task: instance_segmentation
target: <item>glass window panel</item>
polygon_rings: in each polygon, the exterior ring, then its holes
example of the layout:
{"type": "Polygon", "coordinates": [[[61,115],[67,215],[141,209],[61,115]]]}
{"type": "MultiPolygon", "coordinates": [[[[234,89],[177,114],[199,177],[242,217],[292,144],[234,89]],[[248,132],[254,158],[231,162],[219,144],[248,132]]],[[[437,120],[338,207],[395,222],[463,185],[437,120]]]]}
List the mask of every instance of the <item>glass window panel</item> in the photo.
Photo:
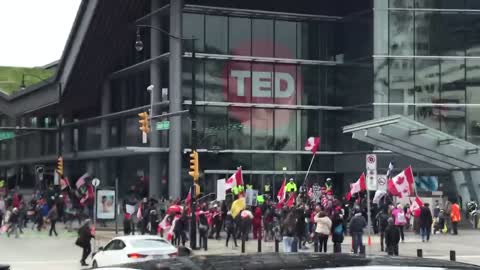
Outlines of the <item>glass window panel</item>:
{"type": "Polygon", "coordinates": [[[467,60],[466,81],[466,103],[470,106],[467,109],[467,140],[475,144],[480,145],[480,60],[467,60]]]}
{"type": "MultiPolygon", "coordinates": [[[[192,63],[191,59],[183,59],[183,67],[182,86],[183,92],[182,90],[183,100],[191,100],[192,94],[192,63]]],[[[196,59],[195,64],[195,87],[196,99],[203,102],[205,93],[204,92],[204,61],[200,59],[196,59]]]]}
{"type": "Polygon", "coordinates": [[[438,102],[440,95],[439,91],[440,91],[439,62],[438,60],[415,59],[415,103],[417,104],[421,103],[425,104],[424,106],[420,105],[416,105],[415,110],[415,119],[424,124],[433,128],[439,129],[440,125],[439,118],[433,114],[433,108],[430,104],[438,102]]]}
{"type": "Polygon", "coordinates": [[[414,72],[412,59],[394,59],[389,62],[389,82],[390,86],[389,91],[389,115],[399,114],[413,118],[414,110],[413,101],[414,103],[414,85],[413,78],[414,72]]]}
{"type": "Polygon", "coordinates": [[[274,134],[275,138],[274,145],[274,150],[295,150],[296,142],[296,110],[276,109],[274,112],[274,128],[275,126],[274,134]]]}
{"type": "MultiPolygon", "coordinates": [[[[251,74],[252,65],[250,62],[240,61],[230,61],[227,66],[228,82],[228,98],[226,98],[229,102],[248,103],[252,102],[252,72],[251,74]]],[[[271,65],[266,65],[267,73],[272,71],[271,65]]],[[[263,67],[257,65],[255,67],[263,67]]],[[[258,80],[258,77],[254,77],[258,80]]],[[[258,85],[258,82],[255,84],[258,85]]]]}
{"type": "Polygon", "coordinates": [[[236,55],[244,55],[251,56],[251,39],[252,41],[251,32],[251,19],[247,18],[229,17],[229,54],[236,55]]]}
{"type": "Polygon", "coordinates": [[[415,11],[415,55],[434,55],[437,53],[433,50],[436,48],[435,42],[437,42],[435,39],[435,32],[433,28],[433,18],[434,14],[431,12],[425,12],[415,11]]]}
{"type": "Polygon", "coordinates": [[[281,58],[296,58],[296,44],[297,34],[296,36],[297,23],[289,21],[275,21],[275,56],[281,58]]]}
{"type": "MultiPolygon", "coordinates": [[[[455,1],[449,0],[415,0],[415,7],[418,8],[423,8],[444,9],[461,9],[465,8],[465,0],[459,0],[455,1]]],[[[400,1],[402,0],[397,0],[400,1]]]]}
{"type": "MultiPolygon", "coordinates": [[[[272,64],[261,64],[256,63],[252,64],[251,85],[251,92],[246,89],[245,94],[246,98],[250,94],[252,103],[264,103],[273,104],[274,100],[275,84],[274,69],[272,64]]],[[[248,74],[245,75],[248,76],[248,74]]]]}
{"type": "Polygon", "coordinates": [[[203,118],[203,133],[203,137],[201,140],[202,144],[206,146],[209,150],[211,147],[222,149],[226,149],[227,130],[228,126],[227,115],[227,108],[221,107],[206,106],[204,113],[201,117],[203,118]]]}
{"type": "MultiPolygon", "coordinates": [[[[464,16],[466,32],[466,50],[467,55],[476,56],[480,56],[480,14],[476,13],[465,13],[464,16]]],[[[479,5],[480,8],[480,1],[476,1],[479,5]]]]}
{"type": "Polygon", "coordinates": [[[316,66],[304,65],[302,66],[298,66],[298,77],[299,85],[297,93],[298,97],[298,105],[320,105],[321,89],[322,80],[320,76],[319,77],[321,67],[316,66]]]}
{"type": "Polygon", "coordinates": [[[284,167],[286,167],[288,171],[296,171],[297,169],[297,155],[291,154],[276,154],[274,157],[274,162],[275,162],[274,166],[274,170],[278,171],[282,171],[284,167]]]}
{"type": "Polygon", "coordinates": [[[252,56],[272,57],[274,56],[273,51],[274,51],[273,40],[274,42],[273,22],[272,20],[260,19],[253,19],[252,22],[253,26],[252,27],[252,56]]]}
{"type": "Polygon", "coordinates": [[[227,80],[224,75],[224,70],[226,66],[226,61],[220,60],[206,60],[204,67],[205,75],[204,79],[205,89],[205,101],[221,101],[219,102],[225,101],[224,94],[223,95],[224,87],[226,90],[227,84],[227,80]]]}
{"type": "Polygon", "coordinates": [[[477,10],[480,9],[480,1],[476,0],[465,0],[466,2],[466,9],[473,9],[477,10]]]}
{"type": "MultiPolygon", "coordinates": [[[[200,52],[204,52],[204,38],[205,32],[204,25],[204,15],[200,14],[184,13],[183,16],[183,36],[187,38],[195,37],[195,47],[196,51],[200,52]]],[[[190,51],[192,46],[190,41],[184,42],[185,50],[190,51]]]]}
{"type": "Polygon", "coordinates": [[[389,0],[389,7],[392,8],[412,8],[413,6],[413,0],[389,0]]]}
{"type": "Polygon", "coordinates": [[[272,170],[274,163],[273,164],[274,160],[273,158],[275,156],[272,154],[252,154],[252,170],[272,170]]]}
{"type": "Polygon", "coordinates": [[[413,11],[408,11],[403,10],[399,11],[390,11],[389,18],[389,42],[390,40],[389,48],[390,54],[395,55],[413,55],[413,35],[414,31],[413,18],[413,11]]]}
{"type": "Polygon", "coordinates": [[[326,60],[330,60],[334,57],[333,48],[333,28],[336,25],[328,22],[298,22],[297,25],[297,54],[298,58],[303,59],[326,60]]]}
{"type": "Polygon", "coordinates": [[[465,15],[461,13],[437,13],[439,12],[430,14],[430,22],[431,41],[432,51],[438,55],[457,55],[461,56],[465,55],[465,38],[466,34],[465,21],[464,19],[465,15]]]}
{"type": "Polygon", "coordinates": [[[229,107],[228,110],[229,117],[228,134],[228,149],[251,149],[251,108],[229,107]]]}
{"type": "Polygon", "coordinates": [[[281,104],[296,105],[296,93],[301,91],[301,81],[299,80],[301,77],[300,75],[297,79],[297,65],[279,65],[274,66],[274,81],[273,85],[275,101],[276,104],[281,104]]]}
{"type": "Polygon", "coordinates": [[[465,88],[465,60],[442,60],[440,69],[441,79],[440,77],[441,87],[440,98],[438,102],[442,105],[434,106],[433,113],[441,119],[441,130],[454,136],[461,138],[465,137],[465,88]]]}
{"type": "Polygon", "coordinates": [[[389,18],[388,17],[388,12],[384,6],[386,2],[383,0],[375,0],[375,8],[373,21],[374,25],[374,37],[373,41],[374,43],[374,54],[380,55],[384,55],[388,54],[388,34],[389,30],[388,25],[389,18]]]}
{"type": "Polygon", "coordinates": [[[388,62],[389,62],[388,58],[378,58],[374,60],[374,102],[379,105],[375,106],[374,111],[374,118],[384,117],[388,115],[388,108],[386,104],[388,103],[388,90],[389,86],[388,77],[388,62]]]}
{"type": "Polygon", "coordinates": [[[272,109],[263,109],[257,108],[259,109],[252,109],[252,118],[251,122],[252,130],[252,148],[256,150],[273,150],[274,139],[273,136],[273,130],[274,126],[273,119],[273,115],[274,113],[272,109]]]}
{"type": "Polygon", "coordinates": [[[205,52],[217,54],[226,54],[228,46],[228,30],[227,17],[223,16],[215,16],[207,15],[205,19],[206,30],[205,39],[205,52]]]}

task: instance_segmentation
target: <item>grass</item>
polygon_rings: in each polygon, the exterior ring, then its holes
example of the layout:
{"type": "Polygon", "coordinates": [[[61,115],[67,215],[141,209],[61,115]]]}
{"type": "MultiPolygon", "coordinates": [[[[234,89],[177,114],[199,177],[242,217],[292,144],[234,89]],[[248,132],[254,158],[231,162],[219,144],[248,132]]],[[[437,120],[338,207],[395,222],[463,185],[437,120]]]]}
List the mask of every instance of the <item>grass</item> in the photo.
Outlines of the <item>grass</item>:
{"type": "Polygon", "coordinates": [[[32,68],[16,67],[12,67],[0,66],[0,91],[6,94],[11,94],[21,90],[22,79],[22,75],[25,74],[25,84],[27,87],[38,83],[49,78],[54,75],[54,70],[46,70],[42,68],[32,68]]]}

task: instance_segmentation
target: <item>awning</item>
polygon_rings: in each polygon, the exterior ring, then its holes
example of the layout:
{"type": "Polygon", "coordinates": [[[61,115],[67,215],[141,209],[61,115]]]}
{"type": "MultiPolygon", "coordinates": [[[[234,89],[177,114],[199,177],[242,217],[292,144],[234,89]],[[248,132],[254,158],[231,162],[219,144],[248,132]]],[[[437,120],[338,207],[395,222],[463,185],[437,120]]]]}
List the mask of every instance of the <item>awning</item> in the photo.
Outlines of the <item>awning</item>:
{"type": "Polygon", "coordinates": [[[399,115],[394,115],[388,117],[367,121],[346,126],[342,129],[344,133],[352,133],[352,138],[374,145],[380,148],[388,150],[423,161],[447,170],[467,170],[480,168],[480,149],[478,146],[430,127],[406,117],[399,115]]]}

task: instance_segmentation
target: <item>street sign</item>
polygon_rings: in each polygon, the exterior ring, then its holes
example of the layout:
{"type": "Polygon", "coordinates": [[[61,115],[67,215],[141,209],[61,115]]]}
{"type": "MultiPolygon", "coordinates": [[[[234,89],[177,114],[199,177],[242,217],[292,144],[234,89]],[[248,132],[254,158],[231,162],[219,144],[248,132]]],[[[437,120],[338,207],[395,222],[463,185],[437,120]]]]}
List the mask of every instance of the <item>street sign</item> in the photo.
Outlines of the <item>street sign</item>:
{"type": "Polygon", "coordinates": [[[100,180],[98,178],[94,178],[92,181],[92,185],[95,187],[98,187],[100,183],[100,180]]]}
{"type": "Polygon", "coordinates": [[[375,154],[367,154],[366,157],[366,169],[367,173],[366,178],[367,190],[377,190],[377,158],[375,154]]]}
{"type": "Polygon", "coordinates": [[[386,175],[377,175],[377,190],[386,191],[387,191],[387,179],[386,175]]]}
{"type": "Polygon", "coordinates": [[[157,122],[156,125],[156,130],[168,130],[170,126],[170,121],[166,120],[166,121],[157,122]]]}
{"type": "Polygon", "coordinates": [[[15,137],[15,133],[11,131],[0,131],[0,141],[3,140],[11,139],[15,137]]]}

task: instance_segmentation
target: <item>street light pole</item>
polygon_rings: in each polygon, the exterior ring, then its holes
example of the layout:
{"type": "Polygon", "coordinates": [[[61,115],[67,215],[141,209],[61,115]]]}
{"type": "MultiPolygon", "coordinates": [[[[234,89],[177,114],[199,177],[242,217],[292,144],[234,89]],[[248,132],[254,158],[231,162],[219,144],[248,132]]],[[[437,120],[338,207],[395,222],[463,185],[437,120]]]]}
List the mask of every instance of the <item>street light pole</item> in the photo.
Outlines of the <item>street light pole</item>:
{"type": "MultiPolygon", "coordinates": [[[[196,85],[195,64],[195,57],[196,59],[195,50],[195,39],[191,39],[192,48],[191,71],[191,80],[192,78],[191,87],[192,87],[191,92],[192,96],[191,101],[192,99],[190,111],[191,115],[191,146],[192,152],[196,151],[197,145],[196,115],[196,90],[195,83],[196,85]]],[[[190,236],[190,249],[196,249],[196,218],[195,214],[196,210],[196,197],[200,194],[195,194],[195,188],[194,181],[192,181],[191,192],[191,207],[190,205],[191,213],[190,236]]]]}

